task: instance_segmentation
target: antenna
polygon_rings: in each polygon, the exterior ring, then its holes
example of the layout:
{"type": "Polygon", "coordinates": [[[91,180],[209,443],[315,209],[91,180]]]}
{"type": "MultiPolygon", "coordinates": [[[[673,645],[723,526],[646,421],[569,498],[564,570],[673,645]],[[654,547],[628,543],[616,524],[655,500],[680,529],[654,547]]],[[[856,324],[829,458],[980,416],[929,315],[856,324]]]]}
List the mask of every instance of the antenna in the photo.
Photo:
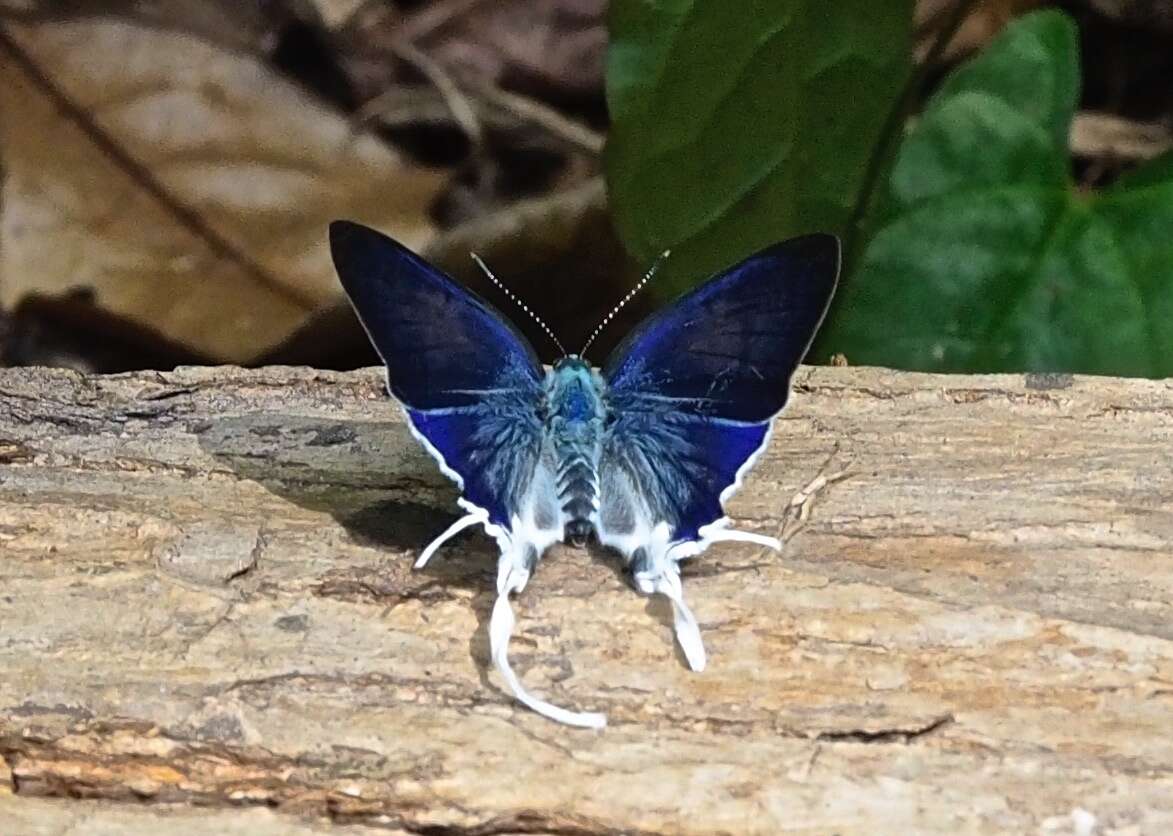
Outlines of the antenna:
{"type": "Polygon", "coordinates": [[[671,250],[664,250],[656,259],[641,279],[607,315],[603,319],[595,328],[579,353],[582,356],[604,328],[614,317],[651,279],[670,255],[671,250]]]}
{"type": "Polygon", "coordinates": [[[514,294],[499,280],[495,276],[479,256],[475,253],[470,253],[471,257],[493,284],[499,288],[506,296],[523,310],[544,332],[556,346],[564,357],[567,353],[563,346],[545,322],[514,294]]]}

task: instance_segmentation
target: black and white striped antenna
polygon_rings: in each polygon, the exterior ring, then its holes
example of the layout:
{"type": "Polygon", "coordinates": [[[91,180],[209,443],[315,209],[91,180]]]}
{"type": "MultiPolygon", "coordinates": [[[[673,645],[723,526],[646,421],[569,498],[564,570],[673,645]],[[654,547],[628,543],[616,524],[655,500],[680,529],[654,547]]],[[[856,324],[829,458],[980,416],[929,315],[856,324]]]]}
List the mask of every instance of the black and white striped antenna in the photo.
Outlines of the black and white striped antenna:
{"type": "Polygon", "coordinates": [[[502,283],[495,276],[479,256],[475,253],[470,253],[471,257],[490,280],[496,286],[512,301],[526,313],[543,331],[555,345],[562,355],[566,357],[567,353],[561,343],[544,321],[502,283]]]}
{"type": "Polygon", "coordinates": [[[623,298],[597,325],[579,352],[579,356],[585,356],[586,351],[605,327],[619,312],[653,277],[670,254],[671,250],[664,250],[658,257],[640,280],[623,298]]]}

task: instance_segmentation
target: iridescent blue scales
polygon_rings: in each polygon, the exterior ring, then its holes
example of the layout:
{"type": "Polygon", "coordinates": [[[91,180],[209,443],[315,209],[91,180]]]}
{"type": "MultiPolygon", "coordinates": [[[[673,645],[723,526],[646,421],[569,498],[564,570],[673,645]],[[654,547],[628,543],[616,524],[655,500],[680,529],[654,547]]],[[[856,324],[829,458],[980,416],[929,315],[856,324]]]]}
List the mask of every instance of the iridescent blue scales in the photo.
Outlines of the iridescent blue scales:
{"type": "Polygon", "coordinates": [[[776,549],[781,545],[770,535],[733,529],[722,507],[768,442],[772,420],[787,402],[792,376],[807,349],[832,297],[839,268],[839,246],[831,235],[812,235],[771,246],[721,273],[638,326],[598,371],[578,355],[567,355],[546,370],[521,334],[488,304],[391,239],[361,225],[339,221],[331,225],[331,249],[341,281],[387,369],[389,392],[403,405],[414,435],[462,490],[458,503],[466,514],[424,549],[416,565],[423,566],[443,543],[465,528],[479,524],[498,544],[498,596],[490,624],[491,657],[515,696],[529,707],[560,722],[589,727],[605,726],[604,715],[569,711],[528,694],[512,670],[506,653],[515,622],[508,597],[523,590],[543,553],[555,542],[582,544],[593,537],[622,556],[640,593],[665,595],[674,605],[676,637],[692,669],[703,670],[707,661],[697,622],[683,600],[679,564],[722,540],[741,540],[776,549]]]}

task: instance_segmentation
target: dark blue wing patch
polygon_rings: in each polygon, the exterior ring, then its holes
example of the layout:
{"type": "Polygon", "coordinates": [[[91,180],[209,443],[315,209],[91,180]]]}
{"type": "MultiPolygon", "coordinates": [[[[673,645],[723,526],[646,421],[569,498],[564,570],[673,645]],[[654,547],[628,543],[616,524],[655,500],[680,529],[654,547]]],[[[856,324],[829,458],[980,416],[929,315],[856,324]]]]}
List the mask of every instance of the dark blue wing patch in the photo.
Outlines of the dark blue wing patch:
{"type": "Polygon", "coordinates": [[[464,498],[473,504],[488,511],[490,522],[510,529],[512,515],[520,507],[523,495],[530,483],[540,448],[541,427],[533,413],[532,405],[514,399],[497,397],[476,406],[452,410],[417,411],[407,407],[407,414],[415,428],[441,456],[445,465],[459,475],[464,498]]]}
{"type": "Polygon", "coordinates": [[[488,304],[390,238],[358,224],[338,220],[330,225],[331,251],[337,272],[362,324],[387,367],[389,393],[402,402],[415,429],[448,472],[459,481],[465,500],[487,510],[491,522],[507,528],[532,475],[541,443],[541,424],[537,413],[542,397],[542,371],[535,352],[514,327],[488,304]]]}
{"type": "Polygon", "coordinates": [[[330,225],[331,252],[337,272],[359,318],[388,369],[390,392],[408,407],[423,410],[473,405],[482,401],[484,394],[504,388],[540,394],[542,371],[535,352],[515,328],[490,305],[397,242],[369,228],[347,221],[336,221],[330,225]]]}
{"type": "Polygon", "coordinates": [[[786,404],[791,376],[803,358],[824,315],[836,286],[840,247],[835,236],[816,234],[777,244],[750,257],[713,278],[638,326],[611,355],[602,372],[612,393],[636,393],[661,398],[686,411],[740,421],[767,421],[786,404]]]}
{"type": "Polygon", "coordinates": [[[611,356],[604,369],[610,412],[601,468],[622,467],[652,514],[649,524],[668,522],[674,541],[703,539],[700,530],[725,516],[721,504],[737,483],[741,470],[765,444],[771,420],[787,402],[791,378],[809,347],[834,292],[839,266],[839,243],[832,235],[813,235],[771,246],[708,281],[638,327],[611,356]]]}

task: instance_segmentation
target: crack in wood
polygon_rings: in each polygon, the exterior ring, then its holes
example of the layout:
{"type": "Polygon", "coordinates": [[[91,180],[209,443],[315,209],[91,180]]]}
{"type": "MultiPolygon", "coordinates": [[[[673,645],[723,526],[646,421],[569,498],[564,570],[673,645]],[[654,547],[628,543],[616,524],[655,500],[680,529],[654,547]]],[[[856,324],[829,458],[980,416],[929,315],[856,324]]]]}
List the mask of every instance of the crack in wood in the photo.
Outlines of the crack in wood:
{"type": "Polygon", "coordinates": [[[877,730],[859,729],[824,731],[815,736],[816,741],[837,743],[846,742],[870,744],[888,744],[892,743],[907,744],[932,734],[955,722],[953,715],[946,713],[921,726],[875,729],[877,730]]]}

